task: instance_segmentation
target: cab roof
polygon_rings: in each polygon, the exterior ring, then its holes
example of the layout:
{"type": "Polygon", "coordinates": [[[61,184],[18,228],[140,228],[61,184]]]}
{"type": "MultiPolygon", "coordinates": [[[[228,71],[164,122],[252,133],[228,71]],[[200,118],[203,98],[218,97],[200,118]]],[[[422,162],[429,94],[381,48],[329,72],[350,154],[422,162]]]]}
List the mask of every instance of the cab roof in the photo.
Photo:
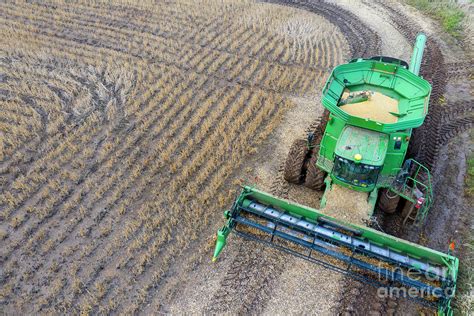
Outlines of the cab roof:
{"type": "Polygon", "coordinates": [[[347,125],[344,128],[337,142],[335,154],[341,157],[352,161],[356,161],[355,156],[360,154],[361,158],[360,163],[375,166],[383,166],[384,161],[388,146],[389,136],[390,135],[374,131],[347,125]]]}

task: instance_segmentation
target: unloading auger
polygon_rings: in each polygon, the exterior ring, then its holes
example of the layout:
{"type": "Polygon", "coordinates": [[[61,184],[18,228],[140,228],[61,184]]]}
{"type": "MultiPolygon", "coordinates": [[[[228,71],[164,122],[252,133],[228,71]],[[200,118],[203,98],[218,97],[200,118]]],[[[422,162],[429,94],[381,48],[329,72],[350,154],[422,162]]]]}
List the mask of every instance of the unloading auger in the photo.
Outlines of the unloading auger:
{"type": "MultiPolygon", "coordinates": [[[[413,129],[422,125],[427,114],[431,87],[427,81],[418,76],[426,40],[425,34],[418,34],[410,64],[395,58],[378,56],[367,59],[355,59],[334,69],[323,90],[323,104],[326,109],[322,122],[305,141],[296,140],[290,150],[286,163],[284,176],[287,181],[303,185],[316,190],[325,190],[320,204],[323,209],[334,185],[342,186],[355,191],[366,192],[369,209],[366,215],[371,216],[376,206],[389,214],[401,209],[405,224],[411,222],[419,225],[425,220],[433,199],[430,171],[407,154],[413,129]]],[[[225,211],[226,225],[218,231],[213,261],[219,256],[231,231],[239,235],[268,245],[386,290],[388,295],[396,288],[397,293],[418,301],[427,306],[437,307],[439,315],[452,315],[450,304],[455,292],[459,261],[451,253],[453,246],[446,254],[395,237],[371,228],[345,222],[314,209],[276,197],[246,185],[230,209],[225,211]]]]}

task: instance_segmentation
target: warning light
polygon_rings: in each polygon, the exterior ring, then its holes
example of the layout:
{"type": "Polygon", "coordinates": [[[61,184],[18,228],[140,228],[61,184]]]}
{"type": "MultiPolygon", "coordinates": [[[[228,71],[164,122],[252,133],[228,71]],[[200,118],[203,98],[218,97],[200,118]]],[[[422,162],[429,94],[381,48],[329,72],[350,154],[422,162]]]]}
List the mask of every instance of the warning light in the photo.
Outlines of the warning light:
{"type": "Polygon", "coordinates": [[[422,206],[425,200],[423,197],[421,197],[417,199],[415,206],[415,208],[420,209],[422,206]]]}

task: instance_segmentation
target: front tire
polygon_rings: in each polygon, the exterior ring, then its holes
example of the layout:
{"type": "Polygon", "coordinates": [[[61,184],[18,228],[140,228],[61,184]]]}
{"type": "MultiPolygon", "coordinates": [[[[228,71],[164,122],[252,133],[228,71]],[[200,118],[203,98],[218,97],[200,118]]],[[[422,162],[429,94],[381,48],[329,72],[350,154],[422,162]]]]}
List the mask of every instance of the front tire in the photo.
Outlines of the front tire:
{"type": "Polygon", "coordinates": [[[318,156],[316,152],[313,152],[308,164],[307,169],[304,185],[305,186],[311,189],[319,191],[323,190],[325,184],[324,181],[326,176],[326,172],[321,169],[316,165],[317,157],[318,156]]]}
{"type": "Polygon", "coordinates": [[[400,196],[393,192],[388,189],[381,189],[378,202],[378,207],[384,212],[390,214],[394,213],[397,209],[400,200],[400,196]]]}
{"type": "Polygon", "coordinates": [[[297,139],[293,143],[288,154],[285,165],[284,174],[284,179],[290,183],[299,184],[303,183],[304,179],[304,174],[303,170],[305,165],[305,161],[309,150],[307,144],[307,140],[297,139]]]}

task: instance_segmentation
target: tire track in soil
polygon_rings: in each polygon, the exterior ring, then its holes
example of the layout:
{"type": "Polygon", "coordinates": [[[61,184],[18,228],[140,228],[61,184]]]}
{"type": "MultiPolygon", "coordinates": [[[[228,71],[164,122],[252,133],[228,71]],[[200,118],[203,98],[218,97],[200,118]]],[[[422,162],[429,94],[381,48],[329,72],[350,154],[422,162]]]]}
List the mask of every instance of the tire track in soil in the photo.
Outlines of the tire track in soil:
{"type": "MultiPolygon", "coordinates": [[[[18,95],[23,101],[34,109],[39,115],[41,119],[41,128],[37,133],[37,137],[33,138],[16,149],[15,155],[8,157],[0,163],[0,174],[5,171],[11,172],[8,181],[4,184],[3,189],[11,189],[11,185],[21,174],[27,174],[32,166],[32,162],[38,158],[40,152],[44,152],[46,144],[45,139],[48,137],[46,128],[49,122],[47,113],[42,109],[42,105],[38,102],[50,102],[50,99],[39,99],[38,97],[24,94],[18,95]]],[[[72,111],[68,105],[69,100],[63,95],[64,91],[51,85],[48,79],[54,79],[62,73],[51,73],[46,76],[43,74],[35,74],[37,79],[43,78],[48,83],[45,88],[56,94],[61,101],[61,105],[66,109],[68,114],[64,124],[64,130],[49,136],[57,138],[61,133],[66,134],[78,127],[80,123],[98,107],[94,106],[92,109],[82,115],[82,118],[75,118],[69,114],[72,111]]],[[[68,74],[72,81],[80,88],[84,87],[94,96],[92,100],[100,100],[93,89],[94,85],[90,79],[72,75],[70,72],[68,74]]],[[[47,64],[40,64],[39,67],[47,67],[47,64]]],[[[9,68],[13,67],[10,57],[9,68]]],[[[74,66],[80,68],[76,62],[74,66]]],[[[66,69],[63,73],[68,73],[66,69]]]]}
{"type": "MultiPolygon", "coordinates": [[[[444,96],[448,79],[450,73],[459,73],[463,63],[456,63],[446,64],[441,50],[435,38],[428,35],[428,39],[421,68],[420,75],[431,83],[432,89],[429,112],[422,126],[414,130],[413,134],[414,142],[411,147],[412,149],[411,155],[424,164],[431,170],[435,170],[437,160],[440,150],[443,145],[439,140],[441,139],[441,128],[443,124],[443,118],[450,115],[451,111],[456,111],[457,106],[451,107],[444,107],[444,96]]],[[[367,3],[377,10],[383,10],[387,13],[396,29],[410,42],[414,42],[417,34],[422,29],[420,25],[409,17],[391,7],[384,2],[367,3]]],[[[462,123],[453,122],[454,125],[459,126],[458,131],[463,131],[466,129],[461,127],[462,123]]]]}
{"type": "Polygon", "coordinates": [[[474,113],[474,102],[471,100],[464,100],[456,102],[450,103],[443,109],[443,113],[442,118],[443,123],[450,123],[458,119],[470,116],[474,113]]]}
{"type": "Polygon", "coordinates": [[[447,64],[446,63],[447,73],[448,79],[453,80],[467,80],[465,79],[471,80],[473,79],[473,75],[472,64],[469,62],[455,62],[447,64]]]}
{"type": "MultiPolygon", "coordinates": [[[[467,75],[464,69],[466,63],[445,64],[443,54],[435,39],[428,36],[428,39],[420,74],[432,84],[432,92],[430,102],[430,109],[423,125],[413,131],[412,150],[411,155],[434,171],[441,149],[451,138],[472,127],[473,117],[463,118],[466,113],[472,113],[472,101],[459,102],[443,106],[443,96],[446,91],[447,80],[467,75]]],[[[346,277],[343,282],[341,297],[337,307],[337,314],[362,315],[394,315],[405,312],[401,303],[407,299],[385,298],[378,295],[376,288],[346,277]]],[[[420,25],[404,14],[392,8],[385,2],[372,3],[367,1],[366,4],[377,10],[388,14],[394,26],[409,42],[413,43],[418,33],[422,29],[420,25]]],[[[385,232],[401,238],[406,238],[407,233],[403,229],[401,223],[402,219],[400,215],[388,217],[378,213],[378,221],[385,232]]]]}
{"type": "MultiPolygon", "coordinates": [[[[278,275],[285,270],[286,254],[282,254],[272,248],[266,248],[261,251],[256,251],[254,242],[241,241],[239,248],[239,255],[233,261],[229,270],[220,285],[220,290],[215,295],[206,309],[206,313],[223,313],[232,310],[239,314],[256,314],[263,311],[266,303],[270,297],[271,291],[278,275]]],[[[376,33],[361,22],[357,16],[332,4],[301,1],[285,1],[271,0],[266,2],[290,6],[308,11],[322,16],[338,27],[345,36],[350,48],[351,56],[356,57],[362,56],[366,57],[372,53],[377,54],[380,49],[380,39],[376,33]]],[[[283,175],[284,161],[280,166],[278,173],[272,185],[270,192],[274,195],[284,198],[288,198],[289,184],[284,180],[283,175]]],[[[317,126],[317,121],[309,126],[317,126]]],[[[323,55],[328,52],[322,51],[323,55]]]]}
{"type": "MultiPolygon", "coordinates": [[[[17,242],[15,247],[12,248],[11,252],[7,253],[5,257],[10,257],[25,241],[26,243],[26,238],[29,236],[25,236],[17,242]]],[[[27,232],[31,235],[36,232],[37,228],[40,227],[40,224],[44,224],[44,222],[37,222],[39,223],[33,224],[35,226],[27,232]]],[[[111,157],[112,153],[104,157],[104,159],[97,163],[96,167],[98,168],[100,166],[110,157],[111,157]]],[[[46,220],[47,222],[51,221],[53,217],[56,213],[55,214],[51,214],[46,220]]],[[[126,148],[122,148],[121,152],[124,154],[126,152],[126,148]]],[[[71,214],[72,217],[75,214],[71,214]]],[[[67,199],[69,196],[65,198],[67,199]]],[[[90,171],[85,171],[88,172],[90,171]]]]}
{"type": "Polygon", "coordinates": [[[354,14],[335,5],[329,3],[323,2],[303,0],[301,1],[296,0],[292,1],[284,0],[270,0],[261,2],[265,2],[284,5],[300,9],[319,15],[323,17],[340,29],[341,32],[345,37],[349,45],[351,57],[369,57],[375,55],[380,51],[381,43],[380,38],[376,32],[368,27],[354,14]]]}

